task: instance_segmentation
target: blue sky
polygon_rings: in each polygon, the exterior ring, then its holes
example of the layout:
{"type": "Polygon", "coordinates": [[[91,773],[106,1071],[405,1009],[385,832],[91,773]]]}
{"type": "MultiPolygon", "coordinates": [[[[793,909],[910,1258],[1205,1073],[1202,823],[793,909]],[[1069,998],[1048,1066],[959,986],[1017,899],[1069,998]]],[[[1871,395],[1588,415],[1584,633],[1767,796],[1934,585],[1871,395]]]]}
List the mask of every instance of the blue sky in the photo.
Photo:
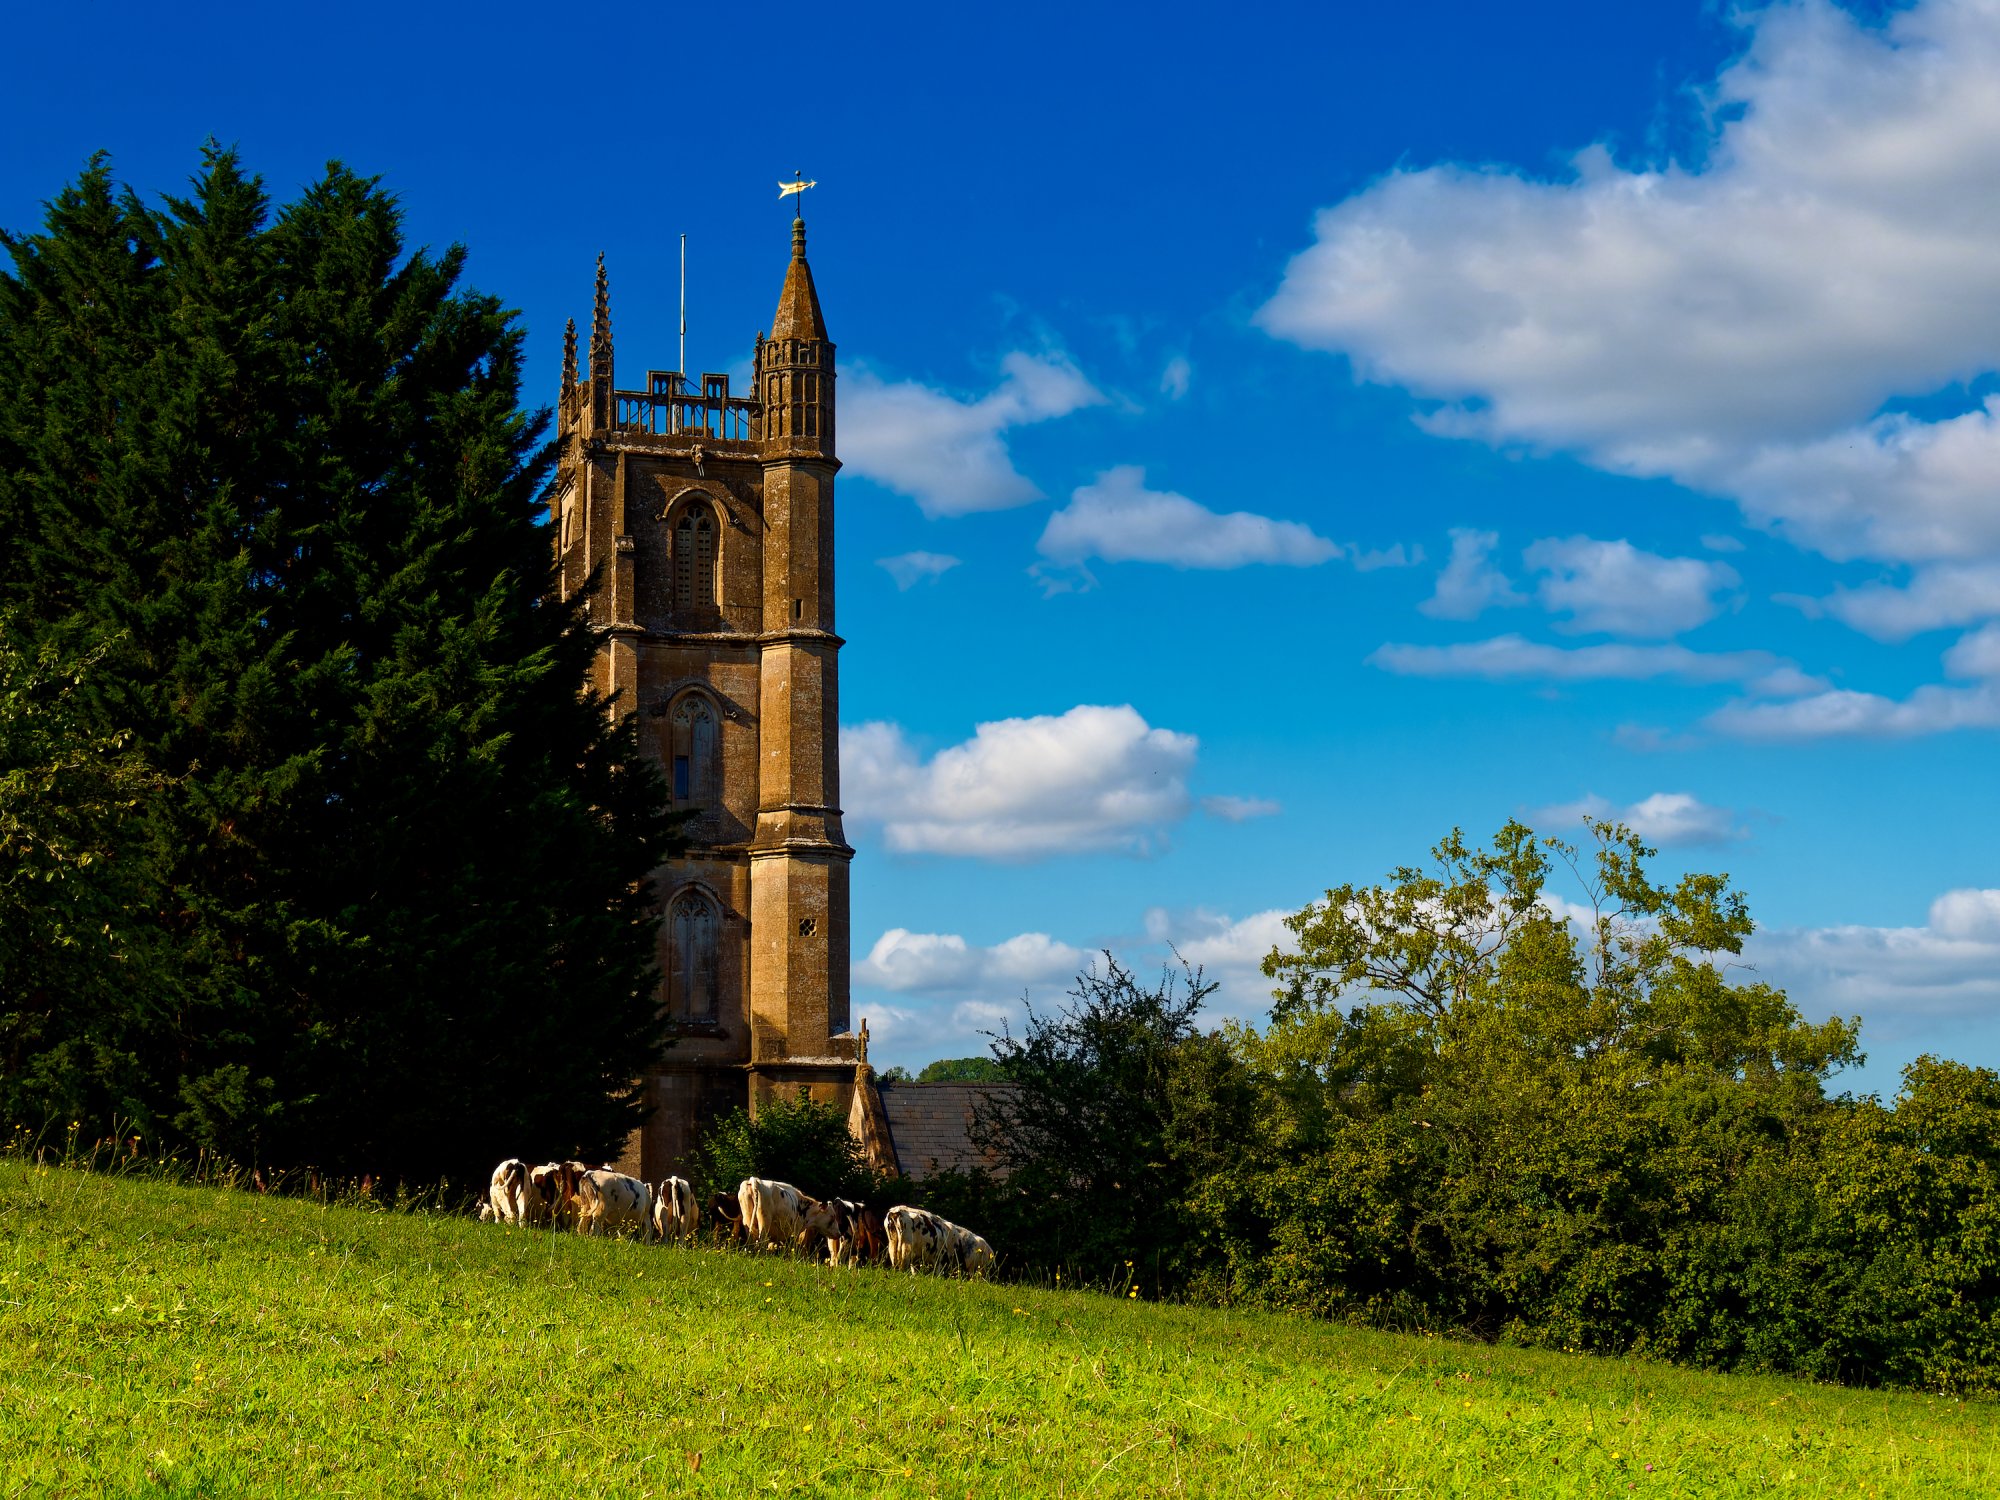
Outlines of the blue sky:
{"type": "Polygon", "coordinates": [[[774,304],[789,239],[775,180],[806,171],[813,265],[843,366],[839,608],[855,901],[856,1001],[890,1062],[954,1055],[1102,946],[1150,965],[1171,941],[1223,981],[1222,1010],[1256,1017],[1280,912],[1416,857],[1453,824],[1483,835],[1514,814],[1567,833],[1585,809],[1622,813],[1661,844],[1664,867],[1731,871],[1762,924],[1751,957],[1810,1013],[1862,1014],[1873,1090],[1922,1050],[2000,1064],[2000,879],[1993,752],[2000,696],[2000,180],[2000,8],[1985,0],[1927,0],[1897,8],[1784,3],[1741,17],[1708,3],[1148,8],[1143,22],[1085,7],[764,9],[733,32],[703,12],[592,13],[601,41],[542,7],[111,8],[17,19],[0,144],[0,223],[21,228],[98,147],[142,190],[178,187],[207,135],[236,143],[281,197],[337,156],[404,195],[414,240],[471,246],[471,279],[523,310],[536,400],[553,398],[563,318],[587,319],[594,256],[607,256],[622,382],[674,363],[677,236],[690,235],[690,364],[739,372],[774,304]]]}

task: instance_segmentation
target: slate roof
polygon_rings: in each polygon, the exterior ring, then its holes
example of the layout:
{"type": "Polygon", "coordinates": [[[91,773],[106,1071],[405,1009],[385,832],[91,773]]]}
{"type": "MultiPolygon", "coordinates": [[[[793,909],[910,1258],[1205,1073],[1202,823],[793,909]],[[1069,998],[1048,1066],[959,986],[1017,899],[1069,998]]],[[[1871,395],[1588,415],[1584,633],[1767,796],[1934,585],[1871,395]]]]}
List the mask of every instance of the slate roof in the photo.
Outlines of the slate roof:
{"type": "Polygon", "coordinates": [[[973,1111],[995,1090],[1013,1090],[1017,1085],[1006,1083],[923,1083],[878,1081],[879,1095],[900,1170],[907,1176],[920,1179],[938,1172],[981,1167],[993,1171],[996,1164],[983,1156],[968,1137],[973,1111]]]}

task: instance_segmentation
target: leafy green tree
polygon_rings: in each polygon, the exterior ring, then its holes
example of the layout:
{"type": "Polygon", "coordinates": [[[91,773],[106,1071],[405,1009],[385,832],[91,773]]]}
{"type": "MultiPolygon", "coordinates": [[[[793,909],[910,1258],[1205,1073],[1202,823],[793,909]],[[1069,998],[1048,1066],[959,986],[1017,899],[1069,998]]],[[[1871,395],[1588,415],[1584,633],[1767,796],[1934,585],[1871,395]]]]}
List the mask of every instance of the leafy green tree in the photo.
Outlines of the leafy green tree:
{"type": "Polygon", "coordinates": [[[1237,1037],[1263,1093],[1261,1146],[1200,1189],[1230,1292],[1326,1313],[1357,1314],[1573,1347],[1614,1350],[1654,1347],[1675,1294],[1676,1267],[1699,1237],[1737,1234],[1741,1183],[1807,1154],[1836,1109],[1823,1084],[1857,1055],[1853,1022],[1806,1023],[1783,994],[1759,983],[1732,984],[1722,966],[1752,931],[1745,901],[1721,876],[1691,875],[1661,886],[1646,871],[1652,851],[1620,826],[1594,823],[1588,853],[1511,823],[1484,849],[1451,834],[1427,866],[1397,869],[1386,886],[1342,886],[1290,920],[1299,948],[1270,955],[1265,970],[1282,984],[1268,1032],[1237,1037]],[[1551,883],[1562,877],[1581,899],[1559,908],[1551,883]]]}
{"type": "MultiPolygon", "coordinates": [[[[579,689],[594,646],[575,602],[557,603],[537,497],[549,468],[543,418],[519,410],[521,331],[497,299],[458,288],[466,252],[408,252],[393,197],[339,165],[277,210],[231,152],[210,148],[189,195],[153,206],[116,187],[101,157],[50,203],[40,232],[5,238],[13,270],[0,278],[0,602],[20,652],[97,653],[76,699],[81,733],[97,740],[125,734],[145,778],[122,867],[146,873],[144,946],[166,960],[137,976],[121,1004],[133,1110],[148,1129],[250,1158],[388,1175],[471,1175],[505,1152],[603,1154],[638,1117],[633,1081],[659,1045],[650,974],[655,925],[645,878],[673,837],[631,730],[579,689]]],[[[80,992],[53,999],[57,1011],[92,1003],[80,992]]]]}
{"type": "Polygon", "coordinates": [[[916,1077],[917,1082],[1003,1082],[1008,1076],[1000,1063],[988,1055],[961,1058],[937,1060],[926,1065],[916,1077]]]}
{"type": "Polygon", "coordinates": [[[0,1118],[17,1121],[134,1120],[152,1083],[139,1050],[139,1018],[126,1003],[128,994],[153,982],[161,959],[145,905],[151,883],[143,837],[134,837],[137,815],[161,782],[139,756],[128,733],[95,727],[82,701],[83,688],[104,653],[102,647],[81,657],[63,655],[50,643],[30,652],[16,644],[19,633],[0,618],[0,1118]]]}
{"type": "Polygon", "coordinates": [[[742,1108],[731,1112],[705,1133],[697,1154],[696,1188],[705,1197],[713,1193],[733,1193],[744,1178],[755,1176],[787,1182],[814,1198],[847,1197],[864,1200],[879,1196],[881,1186],[863,1159],[842,1111],[801,1091],[794,1097],[778,1096],[763,1102],[754,1117],[742,1108]]]}
{"type": "Polygon", "coordinates": [[[1195,1018],[1215,986],[1186,965],[1147,987],[1107,953],[1103,965],[1080,974],[1067,1002],[1052,1015],[1031,1010],[1023,1033],[1002,1032],[993,1042],[994,1061],[1014,1088],[994,1091],[975,1113],[974,1137],[1005,1172],[1004,1191],[993,1197],[989,1237],[1006,1246],[1014,1264],[1061,1268],[1092,1280],[1121,1278],[1127,1264],[1151,1285],[1178,1285],[1188,1272],[1183,1202],[1197,1179],[1234,1153],[1246,1133],[1249,1098],[1241,1068],[1224,1037],[1200,1031],[1195,1018]]]}

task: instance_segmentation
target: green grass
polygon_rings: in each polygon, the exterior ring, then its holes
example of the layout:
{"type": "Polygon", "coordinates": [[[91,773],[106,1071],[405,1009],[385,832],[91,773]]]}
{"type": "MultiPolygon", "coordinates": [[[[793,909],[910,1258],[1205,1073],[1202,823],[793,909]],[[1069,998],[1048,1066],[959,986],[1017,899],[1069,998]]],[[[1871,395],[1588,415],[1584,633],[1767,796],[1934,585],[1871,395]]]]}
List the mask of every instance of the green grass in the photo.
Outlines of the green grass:
{"type": "Polygon", "coordinates": [[[2000,1409],[1981,1405],[1358,1331],[1295,1319],[1122,1301],[1101,1295],[939,1282],[713,1251],[668,1249],[100,1175],[0,1160],[0,1495],[493,1494],[1283,1495],[2000,1495],[2000,1409]]]}

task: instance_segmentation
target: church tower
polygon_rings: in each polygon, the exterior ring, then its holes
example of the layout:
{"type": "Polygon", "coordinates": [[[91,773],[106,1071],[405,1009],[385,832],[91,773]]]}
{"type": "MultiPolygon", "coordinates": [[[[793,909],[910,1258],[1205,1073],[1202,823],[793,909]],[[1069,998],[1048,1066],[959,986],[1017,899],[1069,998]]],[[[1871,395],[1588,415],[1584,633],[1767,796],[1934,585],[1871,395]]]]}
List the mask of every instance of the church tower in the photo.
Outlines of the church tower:
{"type": "Polygon", "coordinates": [[[566,336],[552,524],[565,597],[599,578],[588,608],[599,641],[592,686],[638,717],[642,744],[657,760],[675,807],[690,814],[691,849],[654,873],[661,910],[660,1002],[676,1040],[646,1079],[651,1114],[621,1164],[652,1181],[682,1166],[706,1125],[724,1112],[802,1088],[847,1111],[865,1058],[862,1040],[849,1032],[849,861],[839,810],[837,652],[834,599],[835,367],[799,221],[770,334],[757,336],[751,391],[732,395],[728,375],[649,370],[642,389],[616,386],[608,277],[599,258],[587,377],[579,378],[573,325],[566,336]]]}

